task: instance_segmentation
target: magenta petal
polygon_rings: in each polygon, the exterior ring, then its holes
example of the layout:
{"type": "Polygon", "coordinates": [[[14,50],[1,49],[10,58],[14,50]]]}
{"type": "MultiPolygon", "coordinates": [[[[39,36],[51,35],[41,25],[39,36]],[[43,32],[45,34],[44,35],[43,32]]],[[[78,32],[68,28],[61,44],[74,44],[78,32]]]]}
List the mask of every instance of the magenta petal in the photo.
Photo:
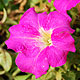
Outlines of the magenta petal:
{"type": "Polygon", "coordinates": [[[61,12],[65,12],[66,10],[70,10],[71,8],[76,6],[80,1],[80,0],[55,0],[54,3],[55,8],[59,11],[61,12]]]}
{"type": "Polygon", "coordinates": [[[47,25],[48,21],[47,17],[48,19],[48,14],[45,12],[41,13],[39,13],[38,16],[38,21],[40,22],[38,22],[40,26],[41,27],[42,27],[46,30],[48,29],[47,25]]]}
{"type": "Polygon", "coordinates": [[[39,26],[38,24],[38,20],[37,15],[39,15],[35,12],[34,8],[29,8],[23,15],[20,20],[20,24],[25,24],[25,23],[30,25],[36,28],[37,30],[39,26]]]}
{"type": "Polygon", "coordinates": [[[12,49],[16,52],[21,53],[21,52],[25,54],[27,56],[32,57],[38,54],[41,48],[44,46],[40,47],[42,46],[39,46],[43,44],[33,39],[29,39],[21,38],[10,38],[5,42],[8,48],[11,49],[12,49]],[[35,51],[36,49],[36,53],[35,51]]]}
{"type": "MultiPolygon", "coordinates": [[[[33,73],[36,77],[37,78],[41,76],[43,74],[45,74],[49,67],[47,59],[46,52],[44,49],[40,54],[39,52],[37,56],[36,54],[36,56],[31,58],[29,57],[28,57],[22,53],[18,54],[17,58],[16,59],[16,64],[22,72],[26,72],[33,73]]],[[[36,52],[36,51],[35,50],[35,52],[36,52]]]]}
{"type": "Polygon", "coordinates": [[[70,22],[71,20],[67,13],[67,10],[70,10],[71,8],[76,6],[80,1],[80,0],[55,0],[54,3],[54,5],[57,10],[68,18],[69,18],[70,22]]]}
{"type": "Polygon", "coordinates": [[[49,4],[51,1],[52,0],[48,0],[49,4]]]}
{"type": "Polygon", "coordinates": [[[48,47],[47,56],[48,54],[48,60],[49,64],[53,67],[56,67],[64,65],[66,63],[68,51],[60,50],[62,49],[57,49],[57,48],[53,46],[49,46],[51,47],[48,47]]]}
{"type": "Polygon", "coordinates": [[[69,31],[68,31],[64,28],[56,28],[58,29],[54,29],[52,35],[51,36],[52,42],[55,47],[59,49],[64,50],[75,52],[76,51],[74,43],[74,40],[70,34],[69,31]]]}
{"type": "Polygon", "coordinates": [[[18,37],[17,38],[22,36],[23,37],[36,37],[40,35],[40,34],[36,28],[28,24],[17,24],[19,25],[15,25],[9,28],[9,31],[11,35],[12,36],[18,37]]]}
{"type": "Polygon", "coordinates": [[[56,11],[52,12],[48,14],[46,12],[38,14],[38,18],[40,26],[44,28],[46,30],[53,29],[57,28],[64,27],[69,30],[70,33],[73,33],[74,31],[70,26],[70,22],[69,21],[65,16],[60,13],[56,11]]]}
{"type": "Polygon", "coordinates": [[[35,47],[34,45],[38,46],[36,47],[41,47],[40,44],[43,45],[43,43],[38,42],[40,41],[35,40],[35,38],[38,38],[36,37],[40,35],[38,31],[34,28],[32,26],[25,24],[27,25],[23,25],[17,24],[19,25],[15,25],[9,28],[10,36],[10,38],[4,42],[6,43],[6,44],[9,49],[12,49],[17,52],[24,51],[27,47],[27,45],[31,45],[32,46],[33,45],[35,47]],[[37,44],[38,45],[36,45],[36,44],[37,44]]]}

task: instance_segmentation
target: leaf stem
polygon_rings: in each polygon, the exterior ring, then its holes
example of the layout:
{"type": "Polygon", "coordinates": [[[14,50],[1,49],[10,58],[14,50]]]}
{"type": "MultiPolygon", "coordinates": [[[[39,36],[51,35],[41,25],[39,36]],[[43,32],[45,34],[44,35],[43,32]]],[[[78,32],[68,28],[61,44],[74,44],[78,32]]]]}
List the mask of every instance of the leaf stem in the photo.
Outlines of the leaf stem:
{"type": "Polygon", "coordinates": [[[1,0],[1,2],[3,5],[5,9],[7,9],[3,1],[4,0],[1,0]]]}

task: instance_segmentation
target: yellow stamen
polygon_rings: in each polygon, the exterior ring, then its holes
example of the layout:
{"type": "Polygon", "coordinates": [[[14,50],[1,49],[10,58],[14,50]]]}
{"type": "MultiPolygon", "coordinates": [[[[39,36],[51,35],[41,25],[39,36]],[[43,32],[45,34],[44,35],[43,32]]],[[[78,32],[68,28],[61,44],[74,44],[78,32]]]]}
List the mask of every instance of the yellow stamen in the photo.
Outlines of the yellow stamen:
{"type": "Polygon", "coordinates": [[[41,38],[42,42],[45,42],[43,43],[47,46],[51,46],[52,45],[51,36],[51,32],[52,34],[51,30],[47,31],[46,31],[42,28],[39,30],[41,35],[42,40],[41,38]]]}

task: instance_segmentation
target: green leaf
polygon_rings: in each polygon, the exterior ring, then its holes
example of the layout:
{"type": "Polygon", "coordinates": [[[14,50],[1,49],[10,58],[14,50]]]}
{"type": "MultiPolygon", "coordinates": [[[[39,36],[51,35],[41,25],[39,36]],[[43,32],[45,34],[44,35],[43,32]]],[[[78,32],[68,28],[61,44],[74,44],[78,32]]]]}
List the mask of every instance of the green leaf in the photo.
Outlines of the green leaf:
{"type": "Polygon", "coordinates": [[[30,5],[32,7],[33,7],[37,4],[40,3],[40,0],[31,0],[30,5]]]}
{"type": "Polygon", "coordinates": [[[3,77],[0,76],[0,80],[4,80],[3,77]]]}
{"type": "Polygon", "coordinates": [[[35,79],[35,75],[33,75],[31,80],[42,80],[39,78],[35,79]]]}
{"type": "Polygon", "coordinates": [[[19,24],[17,22],[9,18],[8,18],[5,23],[8,24],[14,25],[19,24]]]}
{"type": "Polygon", "coordinates": [[[66,80],[76,80],[76,76],[74,72],[70,71],[68,72],[63,74],[63,78],[66,80]]]}
{"type": "Polygon", "coordinates": [[[6,72],[4,70],[2,71],[0,71],[0,75],[2,75],[6,72]]]}
{"type": "Polygon", "coordinates": [[[76,75],[76,80],[79,80],[80,78],[80,71],[75,71],[76,75]]]}
{"type": "Polygon", "coordinates": [[[10,54],[6,51],[0,48],[0,64],[3,68],[5,72],[6,70],[6,72],[10,70],[12,64],[12,60],[10,54]]]}
{"type": "Polygon", "coordinates": [[[17,76],[13,79],[16,80],[26,80],[26,75],[22,75],[24,76],[17,76]]]}
{"type": "Polygon", "coordinates": [[[33,74],[29,74],[27,75],[21,75],[23,76],[19,75],[21,76],[17,76],[13,79],[16,80],[25,80],[31,76],[33,74]]]}
{"type": "Polygon", "coordinates": [[[13,73],[12,75],[13,77],[17,75],[17,74],[21,72],[19,68],[17,68],[13,73]]]}
{"type": "Polygon", "coordinates": [[[4,2],[5,6],[8,6],[9,2],[10,1],[14,1],[12,0],[3,0],[3,4],[4,2]]]}
{"type": "Polygon", "coordinates": [[[4,7],[2,3],[0,1],[0,10],[3,10],[4,7]]]}
{"type": "Polygon", "coordinates": [[[62,78],[62,76],[61,71],[57,71],[59,72],[56,72],[56,80],[61,80],[62,78]]]}
{"type": "Polygon", "coordinates": [[[1,22],[4,23],[6,21],[7,17],[7,13],[5,8],[3,8],[3,10],[4,14],[2,19],[1,22]]]}

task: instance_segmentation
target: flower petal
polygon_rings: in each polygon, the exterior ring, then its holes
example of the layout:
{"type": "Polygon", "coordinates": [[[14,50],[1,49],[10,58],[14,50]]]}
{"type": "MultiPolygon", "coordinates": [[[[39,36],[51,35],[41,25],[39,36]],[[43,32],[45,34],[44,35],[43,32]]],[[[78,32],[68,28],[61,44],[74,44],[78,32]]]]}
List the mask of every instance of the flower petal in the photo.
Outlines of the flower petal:
{"type": "MultiPolygon", "coordinates": [[[[42,42],[38,41],[38,38],[36,37],[40,36],[39,32],[34,28],[32,26],[25,24],[27,25],[23,25],[17,24],[19,25],[15,25],[11,27],[10,27],[9,31],[10,33],[10,38],[6,41],[5,42],[7,46],[9,49],[13,49],[14,51],[18,52],[22,51],[21,52],[25,50],[27,49],[25,48],[29,48],[26,46],[30,45],[36,47],[34,46],[38,47],[43,48],[44,46],[42,42]]],[[[33,47],[32,49],[34,49],[33,47]]]]}
{"type": "MultiPolygon", "coordinates": [[[[41,76],[43,74],[45,74],[49,67],[46,55],[46,50],[44,49],[40,54],[39,52],[37,56],[36,54],[36,56],[31,58],[26,56],[22,53],[18,54],[17,58],[16,59],[16,64],[22,72],[26,72],[33,73],[36,77],[37,78],[41,76]]],[[[35,50],[35,52],[36,52],[36,51],[35,50]]]]}
{"type": "Polygon", "coordinates": [[[57,49],[57,48],[53,46],[49,46],[51,47],[48,47],[47,56],[48,54],[48,60],[49,64],[53,67],[56,67],[64,65],[66,63],[68,51],[60,50],[62,49],[57,49]]]}
{"type": "Polygon", "coordinates": [[[67,13],[67,10],[70,10],[71,8],[76,6],[80,1],[80,0],[55,0],[54,3],[54,5],[57,10],[68,18],[69,18],[70,22],[71,20],[67,13]]]}
{"type": "Polygon", "coordinates": [[[49,4],[51,1],[52,0],[48,0],[49,4]]]}
{"type": "Polygon", "coordinates": [[[54,3],[55,8],[59,11],[61,12],[65,12],[66,10],[70,10],[71,8],[76,6],[80,1],[80,0],[55,0],[54,3]]]}
{"type": "Polygon", "coordinates": [[[75,31],[71,28],[70,27],[70,23],[68,19],[63,15],[60,13],[56,11],[52,12],[47,15],[47,13],[46,12],[38,14],[38,18],[40,26],[44,28],[44,30],[55,29],[55,28],[64,27],[68,29],[70,33],[73,33],[75,31]]]}
{"type": "Polygon", "coordinates": [[[52,42],[55,47],[59,49],[64,50],[75,52],[76,51],[74,43],[74,40],[70,34],[69,31],[68,31],[64,28],[56,28],[58,29],[54,29],[52,35],[51,36],[52,42]]]}
{"type": "Polygon", "coordinates": [[[17,24],[19,25],[15,25],[9,28],[9,31],[12,36],[13,36],[20,37],[18,36],[27,37],[36,37],[40,35],[40,34],[36,28],[28,24],[17,24]]]}
{"type": "Polygon", "coordinates": [[[36,28],[37,30],[39,26],[38,23],[37,15],[39,15],[35,12],[34,8],[29,8],[23,15],[20,20],[20,24],[25,24],[25,23],[30,25],[36,28]]]}
{"type": "Polygon", "coordinates": [[[47,17],[48,16],[46,12],[42,12],[44,13],[40,13],[39,12],[38,17],[39,29],[41,27],[45,28],[47,23],[48,22],[47,17]]]}

